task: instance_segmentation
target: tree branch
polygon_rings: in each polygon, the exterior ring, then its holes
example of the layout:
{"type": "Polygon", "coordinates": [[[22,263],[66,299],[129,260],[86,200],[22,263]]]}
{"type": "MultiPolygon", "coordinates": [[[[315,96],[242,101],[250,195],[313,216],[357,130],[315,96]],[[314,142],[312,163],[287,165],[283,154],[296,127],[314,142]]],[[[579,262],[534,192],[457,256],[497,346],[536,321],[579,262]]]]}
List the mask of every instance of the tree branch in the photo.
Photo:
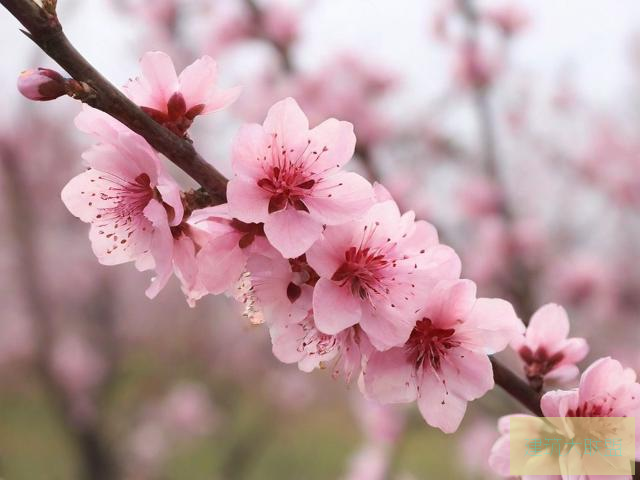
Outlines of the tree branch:
{"type": "Polygon", "coordinates": [[[493,369],[495,383],[532,412],[538,416],[543,416],[540,405],[541,393],[537,392],[524,381],[510,370],[504,366],[492,356],[490,358],[493,369]]]}
{"type": "Polygon", "coordinates": [[[199,155],[189,140],[179,137],[152,119],[105,78],[75,49],[66,36],[56,16],[48,12],[31,0],[0,0],[0,2],[27,30],[26,34],[49,56],[59,64],[72,78],[89,86],[91,91],[81,98],[83,102],[110,115],[147,140],[152,147],[164,155],[190,176],[205,189],[217,204],[226,201],[226,189],[227,179],[199,155]]]}

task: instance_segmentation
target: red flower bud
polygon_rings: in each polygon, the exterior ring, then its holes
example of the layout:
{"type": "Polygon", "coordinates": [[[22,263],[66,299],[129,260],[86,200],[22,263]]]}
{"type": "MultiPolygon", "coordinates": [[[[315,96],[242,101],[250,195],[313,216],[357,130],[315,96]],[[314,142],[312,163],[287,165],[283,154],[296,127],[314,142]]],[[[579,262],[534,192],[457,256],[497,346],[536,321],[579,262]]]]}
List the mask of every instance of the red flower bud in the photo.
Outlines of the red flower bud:
{"type": "Polygon", "coordinates": [[[37,101],[46,101],[55,99],[66,94],[66,81],[64,77],[58,73],[52,70],[43,68],[31,69],[22,72],[18,78],[17,85],[18,89],[22,95],[29,99],[37,101]]]}

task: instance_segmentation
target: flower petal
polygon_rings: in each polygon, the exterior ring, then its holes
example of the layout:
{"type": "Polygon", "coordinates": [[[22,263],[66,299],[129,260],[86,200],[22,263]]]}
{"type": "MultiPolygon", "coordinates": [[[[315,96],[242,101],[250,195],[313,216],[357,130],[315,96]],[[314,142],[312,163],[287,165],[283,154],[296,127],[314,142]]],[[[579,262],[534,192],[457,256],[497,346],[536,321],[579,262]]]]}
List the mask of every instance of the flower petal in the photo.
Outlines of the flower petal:
{"type": "Polygon", "coordinates": [[[356,140],[352,123],[337,120],[332,118],[323,122],[314,128],[309,133],[310,142],[308,151],[318,153],[310,155],[306,158],[306,166],[315,172],[324,172],[330,169],[342,168],[345,164],[349,162],[354,155],[356,140]]]}
{"type": "Polygon", "coordinates": [[[227,186],[227,195],[230,215],[244,222],[253,223],[260,223],[264,222],[269,218],[268,207],[270,196],[266,191],[260,188],[254,180],[239,177],[235,177],[230,180],[227,186]]]}
{"type": "Polygon", "coordinates": [[[452,433],[457,430],[465,414],[467,402],[452,392],[449,392],[441,379],[437,377],[433,371],[425,371],[422,382],[419,387],[418,407],[423,417],[428,424],[441,430],[445,433],[452,433]]]}
{"type": "Polygon", "coordinates": [[[361,317],[361,308],[360,301],[352,296],[348,288],[338,286],[335,282],[322,277],[317,283],[314,289],[313,296],[313,302],[314,318],[316,326],[321,332],[331,335],[334,335],[347,328],[358,323],[361,317]]]}
{"type": "Polygon", "coordinates": [[[323,230],[323,225],[313,218],[309,213],[291,208],[286,208],[269,215],[265,221],[264,230],[268,240],[285,258],[295,258],[306,252],[321,235],[323,230]]]}
{"type": "Polygon", "coordinates": [[[145,53],[140,62],[142,73],[150,91],[150,96],[154,101],[154,105],[143,105],[155,108],[160,106],[159,110],[165,111],[169,99],[178,89],[178,80],[172,60],[166,53],[157,51],[145,53]]]}
{"type": "Polygon", "coordinates": [[[347,222],[363,214],[373,205],[374,199],[373,191],[370,183],[360,175],[352,172],[344,172],[331,175],[326,181],[318,182],[309,196],[304,198],[304,202],[312,215],[327,225],[335,225],[347,222]]]}
{"type": "Polygon", "coordinates": [[[152,280],[151,284],[145,292],[148,298],[154,298],[162,289],[166,284],[171,276],[173,269],[172,256],[173,258],[173,238],[170,230],[166,211],[162,204],[153,198],[144,210],[144,214],[154,226],[150,246],[150,252],[154,259],[156,275],[152,280]]]}
{"type": "Polygon", "coordinates": [[[275,104],[271,107],[263,124],[265,132],[270,135],[276,134],[279,147],[286,147],[287,153],[297,156],[308,146],[309,128],[308,119],[295,100],[289,97],[275,104]],[[293,153],[289,152],[293,148],[293,153]]]}
{"type": "Polygon", "coordinates": [[[179,89],[185,100],[187,110],[196,105],[205,104],[208,98],[214,89],[217,79],[217,63],[210,57],[205,55],[194,62],[185,68],[178,77],[179,89]]]}
{"type": "Polygon", "coordinates": [[[364,376],[364,383],[367,396],[381,403],[407,403],[416,400],[417,396],[416,374],[414,365],[410,363],[403,348],[393,348],[384,352],[373,352],[367,361],[364,376]]]}

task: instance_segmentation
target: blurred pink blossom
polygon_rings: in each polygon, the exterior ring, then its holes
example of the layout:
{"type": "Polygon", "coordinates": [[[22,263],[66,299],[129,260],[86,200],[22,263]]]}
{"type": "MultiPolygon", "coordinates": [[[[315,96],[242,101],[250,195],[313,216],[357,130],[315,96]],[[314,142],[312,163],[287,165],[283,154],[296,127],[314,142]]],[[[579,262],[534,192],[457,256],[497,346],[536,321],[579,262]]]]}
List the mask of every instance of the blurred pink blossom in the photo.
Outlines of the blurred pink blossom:
{"type": "Polygon", "coordinates": [[[489,53],[477,44],[473,42],[466,41],[458,45],[453,70],[454,76],[461,85],[467,88],[483,89],[488,87],[495,79],[501,69],[501,65],[498,58],[489,55],[489,53]]]}
{"type": "Polygon", "coordinates": [[[492,7],[484,11],[484,16],[487,20],[495,25],[506,36],[511,36],[518,33],[530,23],[531,19],[529,14],[522,6],[515,2],[511,2],[492,7]]]}
{"type": "Polygon", "coordinates": [[[500,214],[504,205],[504,196],[500,189],[495,182],[485,177],[477,177],[467,180],[460,189],[458,196],[462,210],[468,218],[473,218],[500,214]]]}
{"type": "Polygon", "coordinates": [[[300,22],[299,13],[293,8],[280,0],[268,2],[262,14],[262,27],[266,36],[279,46],[286,47],[296,40],[299,32],[299,26],[300,22]]]}

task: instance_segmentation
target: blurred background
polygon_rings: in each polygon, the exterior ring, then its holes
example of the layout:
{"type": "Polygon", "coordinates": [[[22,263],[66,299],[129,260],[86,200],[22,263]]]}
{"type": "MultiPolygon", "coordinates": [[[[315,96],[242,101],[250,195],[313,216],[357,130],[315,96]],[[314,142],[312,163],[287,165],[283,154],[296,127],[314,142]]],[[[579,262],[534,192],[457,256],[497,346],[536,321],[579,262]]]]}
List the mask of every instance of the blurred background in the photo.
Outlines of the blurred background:
{"type": "MultiPolygon", "coordinates": [[[[73,44],[114,83],[120,85],[138,74],[138,59],[146,50],[166,50],[180,69],[205,53],[218,60],[221,86],[243,85],[243,96],[229,110],[197,120],[190,134],[202,155],[228,175],[230,142],[242,121],[262,122],[269,106],[286,95],[297,98],[314,124],[332,116],[353,122],[358,139],[356,171],[387,186],[400,204],[437,225],[443,241],[455,247],[463,259],[463,275],[476,281],[481,295],[509,298],[524,321],[543,303],[559,302],[569,310],[573,335],[586,337],[592,346],[587,362],[610,354],[637,371],[640,367],[640,127],[640,4],[635,0],[498,0],[494,1],[398,0],[59,0],[59,16],[73,44]]],[[[496,479],[486,464],[499,416],[522,410],[498,389],[471,404],[458,434],[448,436],[426,426],[414,407],[385,408],[364,402],[354,386],[332,379],[329,371],[305,374],[272,358],[267,329],[251,325],[234,299],[207,297],[191,310],[174,283],[151,302],[143,295],[150,278],[128,265],[107,268],[96,263],[87,240],[88,227],[67,213],[58,197],[63,184],[82,170],[80,153],[92,142],[72,126],[81,105],[69,98],[35,105],[20,97],[14,84],[21,69],[54,65],[29,42],[6,11],[0,10],[0,323],[0,478],[7,480],[324,479],[363,480],[496,479]]],[[[519,372],[518,359],[506,352],[503,359],[519,372]]],[[[174,171],[187,188],[190,181],[174,171]]]]}

